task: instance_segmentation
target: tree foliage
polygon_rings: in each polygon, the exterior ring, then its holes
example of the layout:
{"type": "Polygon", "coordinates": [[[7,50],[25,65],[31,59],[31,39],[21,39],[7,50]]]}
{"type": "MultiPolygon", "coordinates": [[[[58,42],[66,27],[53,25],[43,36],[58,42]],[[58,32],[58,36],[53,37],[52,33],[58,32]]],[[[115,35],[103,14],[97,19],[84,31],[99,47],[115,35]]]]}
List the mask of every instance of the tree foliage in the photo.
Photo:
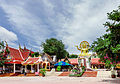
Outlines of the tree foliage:
{"type": "Polygon", "coordinates": [[[91,48],[94,52],[96,52],[101,59],[101,61],[105,62],[106,63],[111,62],[108,64],[115,64],[120,61],[119,57],[120,59],[120,5],[117,10],[113,10],[112,12],[108,13],[107,14],[109,22],[108,20],[104,25],[107,29],[106,30],[107,33],[102,36],[92,43],[91,48]]]}
{"type": "Polygon", "coordinates": [[[78,55],[74,54],[70,55],[69,54],[68,58],[78,58],[78,55]]]}
{"type": "Polygon", "coordinates": [[[32,55],[33,58],[34,56],[37,57],[39,56],[39,52],[34,52],[32,55]]]}
{"type": "Polygon", "coordinates": [[[48,39],[44,42],[46,43],[42,43],[43,51],[48,54],[51,55],[56,55],[57,57],[57,59],[59,59],[63,58],[69,54],[65,49],[65,46],[61,40],[58,40],[54,38],[49,38],[51,39],[48,39]]]}
{"type": "Polygon", "coordinates": [[[6,48],[4,51],[5,45],[4,47],[4,42],[2,42],[4,41],[0,42],[0,51],[1,49],[0,54],[0,66],[4,65],[5,61],[6,61],[7,55],[9,52],[10,51],[6,48]]]}

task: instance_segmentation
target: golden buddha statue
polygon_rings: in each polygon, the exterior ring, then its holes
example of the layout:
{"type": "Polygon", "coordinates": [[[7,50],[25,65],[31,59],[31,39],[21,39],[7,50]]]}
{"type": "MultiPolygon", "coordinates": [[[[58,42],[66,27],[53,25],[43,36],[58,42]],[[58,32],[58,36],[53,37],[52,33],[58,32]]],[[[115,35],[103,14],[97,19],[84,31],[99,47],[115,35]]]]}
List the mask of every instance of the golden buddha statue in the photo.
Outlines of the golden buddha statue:
{"type": "Polygon", "coordinates": [[[81,53],[78,55],[81,56],[88,56],[89,44],[87,41],[82,41],[80,44],[80,48],[77,46],[76,46],[79,51],[80,49],[81,53]]]}

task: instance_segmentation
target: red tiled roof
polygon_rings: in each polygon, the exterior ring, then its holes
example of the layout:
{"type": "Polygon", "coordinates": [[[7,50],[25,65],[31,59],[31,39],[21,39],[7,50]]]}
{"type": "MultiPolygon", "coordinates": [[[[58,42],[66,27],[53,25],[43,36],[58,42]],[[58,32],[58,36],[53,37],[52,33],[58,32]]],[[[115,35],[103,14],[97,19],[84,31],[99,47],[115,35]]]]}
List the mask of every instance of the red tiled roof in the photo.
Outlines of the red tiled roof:
{"type": "Polygon", "coordinates": [[[25,59],[22,59],[21,54],[20,56],[19,50],[9,47],[10,55],[12,58],[12,60],[19,60],[23,61],[25,59]]]}
{"type": "Polygon", "coordinates": [[[27,59],[29,55],[30,52],[28,50],[27,52],[23,51],[25,52],[21,51],[22,57],[25,59],[27,59]]]}
{"type": "Polygon", "coordinates": [[[69,59],[70,63],[70,64],[75,65],[79,64],[78,63],[78,59],[77,58],[75,59],[69,59]]]}
{"type": "Polygon", "coordinates": [[[101,59],[99,58],[92,58],[91,60],[91,64],[103,64],[105,63],[98,61],[101,59]]]}
{"type": "MultiPolygon", "coordinates": [[[[31,50],[25,49],[27,50],[22,49],[20,50],[9,47],[8,48],[10,52],[10,55],[12,59],[12,60],[16,60],[23,61],[28,58],[30,51],[31,50]]],[[[32,50],[31,53],[34,53],[32,50]]]]}
{"type": "MultiPolygon", "coordinates": [[[[78,63],[78,59],[76,58],[68,58],[68,59],[70,62],[70,64],[75,65],[79,64],[78,63]]],[[[62,61],[66,60],[65,59],[61,59],[60,61],[59,59],[59,62],[62,61]]]]}

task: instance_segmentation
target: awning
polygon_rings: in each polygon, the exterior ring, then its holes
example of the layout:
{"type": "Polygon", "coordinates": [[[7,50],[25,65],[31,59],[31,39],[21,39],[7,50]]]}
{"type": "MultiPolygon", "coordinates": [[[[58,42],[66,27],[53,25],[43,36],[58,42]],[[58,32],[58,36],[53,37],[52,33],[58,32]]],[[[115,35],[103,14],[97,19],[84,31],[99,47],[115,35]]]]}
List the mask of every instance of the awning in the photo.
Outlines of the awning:
{"type": "Polygon", "coordinates": [[[100,62],[100,58],[92,58],[91,60],[91,64],[106,64],[102,62],[100,62]]]}
{"type": "Polygon", "coordinates": [[[72,66],[72,65],[63,61],[61,61],[55,64],[53,65],[56,66],[72,66]]]}

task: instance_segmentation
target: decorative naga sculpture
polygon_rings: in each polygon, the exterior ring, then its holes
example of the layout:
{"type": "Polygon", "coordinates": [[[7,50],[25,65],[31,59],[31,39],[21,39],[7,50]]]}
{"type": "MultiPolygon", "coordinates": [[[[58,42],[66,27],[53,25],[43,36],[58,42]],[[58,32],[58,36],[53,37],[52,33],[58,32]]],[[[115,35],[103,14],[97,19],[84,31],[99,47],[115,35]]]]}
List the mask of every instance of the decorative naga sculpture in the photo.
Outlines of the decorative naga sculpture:
{"type": "Polygon", "coordinates": [[[81,52],[79,56],[87,56],[88,54],[89,47],[89,43],[86,41],[82,41],[80,44],[80,48],[77,46],[76,46],[78,50],[82,51],[81,52]]]}

